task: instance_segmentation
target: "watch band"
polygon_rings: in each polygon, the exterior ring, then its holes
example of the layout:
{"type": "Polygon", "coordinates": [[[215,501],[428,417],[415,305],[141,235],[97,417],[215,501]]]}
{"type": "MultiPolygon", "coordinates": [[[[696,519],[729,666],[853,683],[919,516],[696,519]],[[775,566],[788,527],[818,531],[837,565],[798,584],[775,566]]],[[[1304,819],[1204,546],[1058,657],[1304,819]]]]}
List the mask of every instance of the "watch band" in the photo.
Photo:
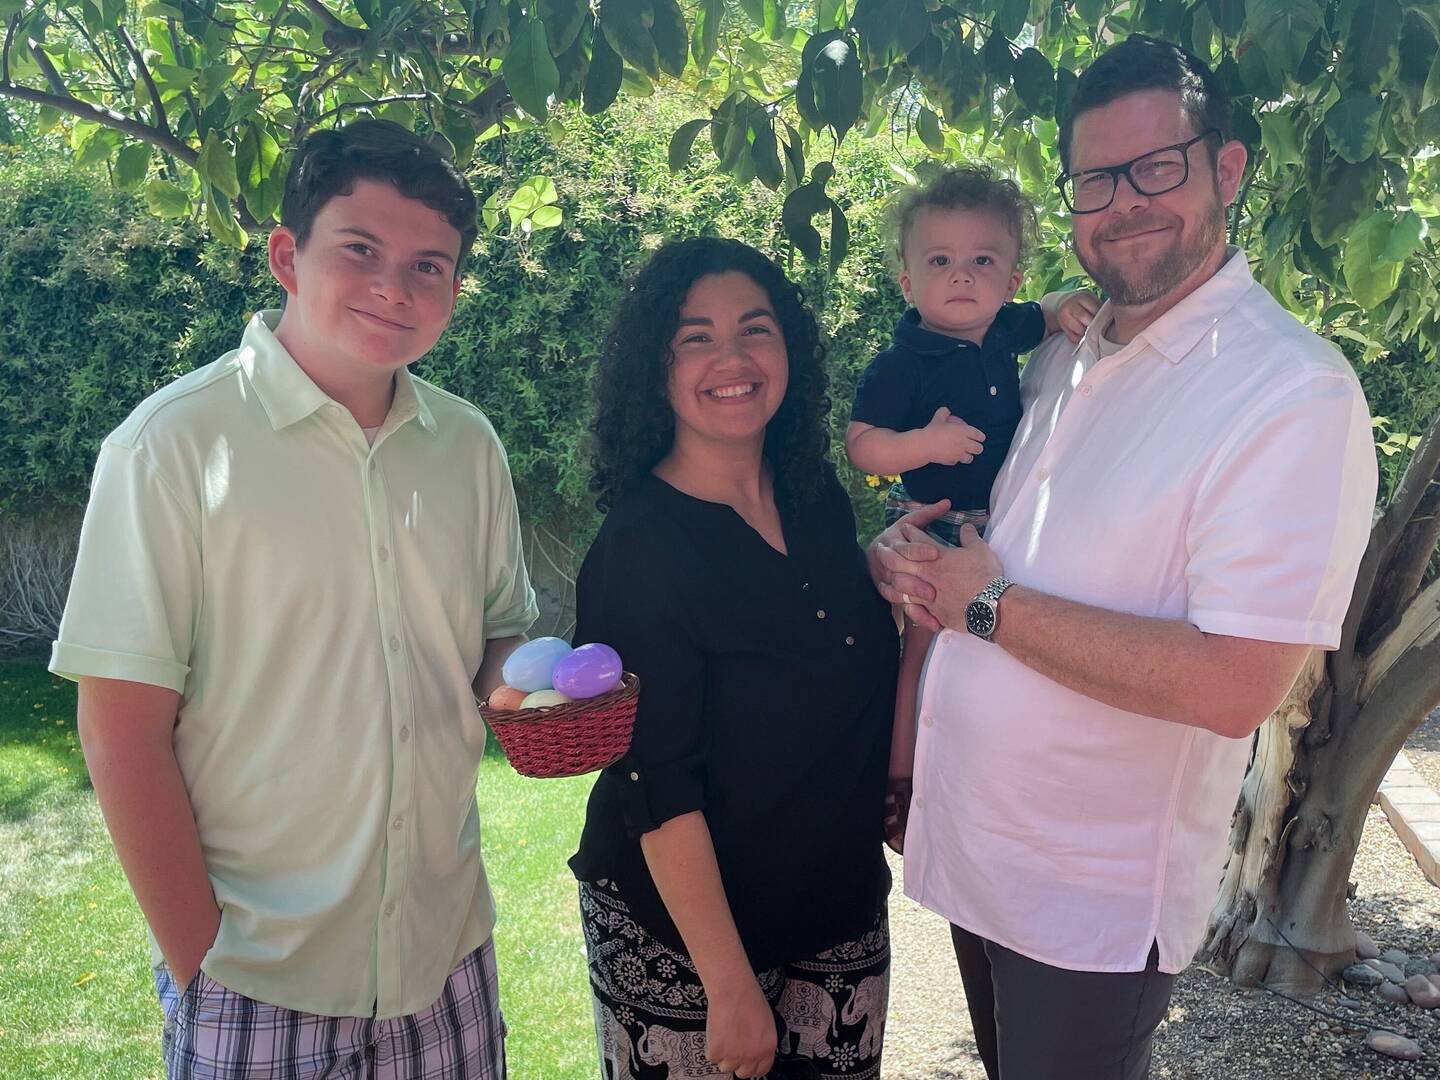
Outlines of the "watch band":
{"type": "Polygon", "coordinates": [[[995,578],[977,595],[976,599],[988,601],[994,606],[1006,590],[1015,583],[1002,576],[995,578]]]}

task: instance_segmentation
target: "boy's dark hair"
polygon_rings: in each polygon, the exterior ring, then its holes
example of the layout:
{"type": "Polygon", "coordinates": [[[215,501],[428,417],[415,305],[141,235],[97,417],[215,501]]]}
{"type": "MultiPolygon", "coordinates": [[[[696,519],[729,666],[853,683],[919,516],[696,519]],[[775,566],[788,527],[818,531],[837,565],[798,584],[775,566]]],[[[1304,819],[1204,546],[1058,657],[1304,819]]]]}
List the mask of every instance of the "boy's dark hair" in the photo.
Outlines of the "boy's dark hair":
{"type": "Polygon", "coordinates": [[[1105,52],[1080,75],[1064,112],[1058,140],[1062,167],[1069,170],[1074,121],[1081,113],[1104,106],[1133,92],[1156,89],[1178,92],[1183,109],[1198,134],[1213,128],[1219,131],[1219,139],[1204,141],[1213,162],[1221,144],[1233,138],[1232,105],[1229,95],[1206,63],[1177,45],[1141,34],[1134,34],[1105,52]]]}
{"type": "Polygon", "coordinates": [[[1037,231],[1036,211],[1033,204],[1013,180],[1000,176],[985,166],[969,165],[945,168],[925,186],[906,188],[891,204],[889,215],[892,239],[892,254],[899,269],[903,269],[908,236],[919,214],[929,208],[948,210],[983,210],[993,213],[1003,221],[1017,242],[1017,266],[1021,263],[1032,244],[1037,231]]]}
{"type": "Polygon", "coordinates": [[[591,446],[592,472],[590,487],[602,512],[608,510],[668,453],[674,442],[675,416],[667,391],[674,339],[682,307],[691,288],[700,278],[734,272],[746,275],[767,294],[782,334],[787,352],[788,380],[785,396],[766,428],[763,455],[772,470],[777,501],[786,508],[804,506],[813,500],[832,471],[826,418],[829,410],[824,343],[802,292],[772,259],[740,241],[713,237],[697,237],[664,243],[637,273],[618,304],[597,369],[596,406],[591,446]]]}
{"type": "Polygon", "coordinates": [[[351,192],[355,181],[362,179],[389,181],[405,197],[416,199],[442,215],[460,233],[461,241],[455,272],[458,276],[478,232],[475,197],[468,183],[453,163],[420,137],[394,122],[363,118],[342,127],[314,132],[302,142],[286,177],[280,221],[294,233],[298,247],[307,242],[316,216],[331,198],[351,192]]]}

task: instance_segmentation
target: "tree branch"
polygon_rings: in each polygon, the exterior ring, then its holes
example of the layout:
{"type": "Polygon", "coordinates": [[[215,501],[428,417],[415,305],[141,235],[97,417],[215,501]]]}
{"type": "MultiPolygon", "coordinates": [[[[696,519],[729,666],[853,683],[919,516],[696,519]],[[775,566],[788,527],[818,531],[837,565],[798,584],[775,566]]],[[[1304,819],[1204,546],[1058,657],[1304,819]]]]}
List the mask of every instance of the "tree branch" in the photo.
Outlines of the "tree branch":
{"type": "MultiPolygon", "coordinates": [[[[201,129],[200,112],[192,92],[188,86],[184,89],[184,96],[196,139],[203,140],[204,134],[201,129]]],[[[174,16],[166,18],[168,33],[176,63],[179,64],[183,55],[175,23],[174,16]]]]}
{"type": "Polygon", "coordinates": [[[513,100],[503,77],[497,77],[463,107],[469,113],[478,133],[482,133],[501,121],[505,107],[513,100]]]}
{"type": "Polygon", "coordinates": [[[320,122],[345,110],[368,108],[394,102],[409,101],[420,101],[429,100],[433,95],[426,93],[415,93],[386,96],[381,98],[362,100],[342,103],[320,114],[310,121],[307,126],[311,127],[318,126],[320,122]]]}
{"type": "Polygon", "coordinates": [[[45,74],[47,81],[56,95],[70,97],[69,89],[51,60],[38,43],[31,44],[31,52],[41,70],[45,74]]]}
{"type": "Polygon", "coordinates": [[[83,119],[98,123],[133,136],[168,152],[194,168],[198,161],[198,152],[177,138],[108,108],[85,102],[68,94],[53,94],[6,82],[0,84],[0,95],[49,106],[83,119]]]}
{"type": "Polygon", "coordinates": [[[348,30],[352,29],[335,15],[319,0],[304,0],[306,9],[323,23],[327,31],[348,30]]]}
{"type": "Polygon", "coordinates": [[[1353,721],[1354,730],[1364,734],[1360,737],[1368,751],[1371,747],[1388,763],[1397,754],[1409,735],[1440,702],[1440,635],[1424,645],[1407,650],[1379,681],[1373,693],[1353,721]]]}
{"type": "Polygon", "coordinates": [[[271,22],[259,53],[252,65],[242,93],[248,92],[253,88],[259,64],[263,62],[272,42],[281,21],[289,9],[290,0],[282,0],[271,22]]]}
{"type": "Polygon", "coordinates": [[[1436,412],[1417,446],[1393,496],[1372,533],[1372,544],[1377,546],[1376,578],[1375,587],[1366,599],[1365,612],[1360,631],[1360,640],[1367,642],[1396,617],[1401,608],[1410,601],[1440,538],[1440,447],[1440,411],[1436,412]]]}
{"type": "Polygon", "coordinates": [[[9,56],[14,34],[18,26],[20,16],[16,14],[9,19],[3,44],[3,51],[0,51],[0,84],[6,84],[10,83],[9,72],[9,56]]]}
{"type": "Polygon", "coordinates": [[[116,29],[116,36],[130,54],[143,80],[152,99],[155,115],[155,127],[168,135],[170,131],[167,118],[161,101],[161,97],[150,71],[127,29],[122,25],[116,29]]]}
{"type": "Polygon", "coordinates": [[[1427,645],[1440,634],[1440,579],[1436,579],[1405,608],[1403,613],[1386,631],[1370,654],[1365,658],[1366,668],[1360,692],[1362,702],[1369,698],[1378,684],[1410,649],[1427,645]]]}

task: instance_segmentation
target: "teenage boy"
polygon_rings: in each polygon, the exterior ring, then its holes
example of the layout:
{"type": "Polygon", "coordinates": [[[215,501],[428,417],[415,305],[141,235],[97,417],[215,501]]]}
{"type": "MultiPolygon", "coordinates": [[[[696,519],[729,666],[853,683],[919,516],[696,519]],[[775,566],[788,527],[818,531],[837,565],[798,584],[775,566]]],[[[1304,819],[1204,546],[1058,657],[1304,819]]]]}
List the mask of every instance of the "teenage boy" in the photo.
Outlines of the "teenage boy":
{"type": "Polygon", "coordinates": [[[427,144],[393,123],[363,121],[307,138],[287,176],[280,226],[269,235],[269,266],[286,294],[283,310],[256,313],[235,350],[151,395],[101,444],[74,577],[50,670],[79,682],[79,729],[89,769],[115,848],[151,931],[167,1075],[502,1078],[506,1067],[491,932],[495,913],[481,858],[474,782],[486,735],[474,701],[499,682],[499,668],[536,616],[505,453],[487,419],[471,405],[408,374],[448,324],[475,229],[475,198],[460,173],[427,144]]]}

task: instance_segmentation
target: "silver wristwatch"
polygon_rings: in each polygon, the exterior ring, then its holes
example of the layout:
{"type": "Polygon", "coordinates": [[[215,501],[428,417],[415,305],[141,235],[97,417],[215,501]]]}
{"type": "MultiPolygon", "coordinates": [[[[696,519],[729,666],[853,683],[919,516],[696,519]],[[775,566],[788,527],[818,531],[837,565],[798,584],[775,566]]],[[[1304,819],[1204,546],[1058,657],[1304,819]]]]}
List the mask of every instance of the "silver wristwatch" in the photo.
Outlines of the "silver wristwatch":
{"type": "Polygon", "coordinates": [[[965,617],[966,628],[970,633],[987,641],[991,640],[998,622],[998,602],[1003,594],[1014,583],[1003,577],[995,577],[971,602],[966,608],[965,617]]]}

